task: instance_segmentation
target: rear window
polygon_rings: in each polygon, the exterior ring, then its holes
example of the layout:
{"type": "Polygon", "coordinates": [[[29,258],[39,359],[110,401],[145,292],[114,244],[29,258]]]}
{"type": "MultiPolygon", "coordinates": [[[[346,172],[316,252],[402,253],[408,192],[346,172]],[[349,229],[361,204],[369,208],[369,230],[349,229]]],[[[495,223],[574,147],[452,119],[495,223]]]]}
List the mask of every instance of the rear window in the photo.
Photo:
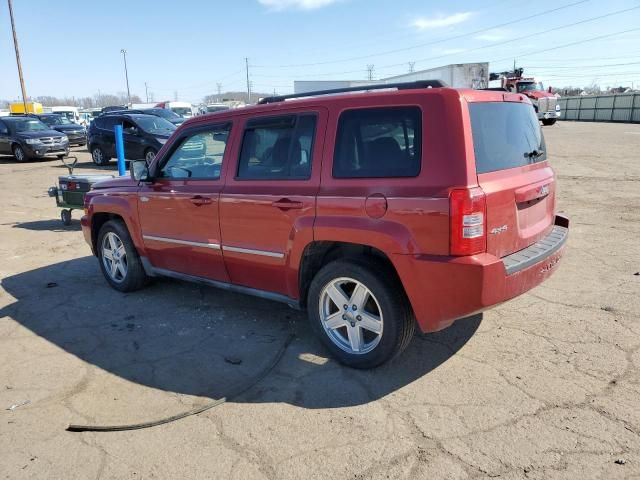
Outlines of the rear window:
{"type": "Polygon", "coordinates": [[[469,103],[477,174],[518,167],[546,160],[546,146],[537,116],[531,105],[522,103],[502,102],[489,102],[485,103],[469,103]]]}
{"type": "Polygon", "coordinates": [[[333,168],[333,177],[339,178],[415,177],[420,173],[421,159],[421,141],[420,137],[421,127],[421,110],[415,106],[392,108],[362,109],[343,112],[339,120],[333,168]]]}

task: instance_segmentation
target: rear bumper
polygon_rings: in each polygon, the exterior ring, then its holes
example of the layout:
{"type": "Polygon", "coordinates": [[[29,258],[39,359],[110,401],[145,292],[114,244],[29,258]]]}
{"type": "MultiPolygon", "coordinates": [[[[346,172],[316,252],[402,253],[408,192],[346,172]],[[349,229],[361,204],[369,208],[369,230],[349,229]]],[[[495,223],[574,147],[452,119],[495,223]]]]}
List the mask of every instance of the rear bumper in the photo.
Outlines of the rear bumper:
{"type": "Polygon", "coordinates": [[[538,118],[539,120],[546,119],[556,119],[561,117],[561,112],[559,111],[549,111],[547,112],[538,112],[538,118]]]}
{"type": "Polygon", "coordinates": [[[407,293],[420,329],[424,332],[432,332],[445,328],[458,319],[480,312],[524,293],[543,282],[554,273],[563,255],[568,235],[569,220],[565,217],[558,215],[553,229],[546,238],[528,248],[502,259],[486,253],[467,257],[443,257],[419,255],[395,255],[393,261],[407,293]]]}

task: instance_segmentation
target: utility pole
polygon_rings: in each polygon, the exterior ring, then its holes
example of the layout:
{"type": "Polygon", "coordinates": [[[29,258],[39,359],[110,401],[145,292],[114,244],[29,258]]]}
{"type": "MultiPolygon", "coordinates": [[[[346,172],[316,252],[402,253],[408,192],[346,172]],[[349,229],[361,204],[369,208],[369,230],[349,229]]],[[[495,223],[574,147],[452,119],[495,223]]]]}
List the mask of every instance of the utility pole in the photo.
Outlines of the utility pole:
{"type": "Polygon", "coordinates": [[[146,99],[146,103],[150,103],[149,102],[148,85],[146,81],[145,84],[145,91],[146,99]]]}
{"type": "Polygon", "coordinates": [[[409,68],[409,73],[414,73],[415,69],[415,62],[408,62],[409,68]]]}
{"type": "Polygon", "coordinates": [[[18,70],[19,78],[21,89],[22,97],[24,108],[24,113],[27,114],[27,97],[22,70],[17,36],[15,27],[15,23],[13,11],[12,0],[8,0],[8,4],[13,36],[16,59],[18,70]]]}
{"type": "Polygon", "coordinates": [[[216,84],[217,88],[217,92],[218,96],[217,100],[218,104],[221,100],[222,87],[222,83],[218,83],[216,84]]]}
{"type": "Polygon", "coordinates": [[[368,64],[367,67],[368,75],[368,79],[369,81],[373,80],[373,76],[374,66],[373,64],[368,64]]]}
{"type": "Polygon", "coordinates": [[[124,62],[125,76],[126,80],[127,92],[128,103],[129,107],[131,105],[130,88],[129,89],[128,72],[126,58],[126,53],[127,53],[125,49],[121,49],[121,52],[123,56],[124,62]]]}
{"type": "Polygon", "coordinates": [[[246,75],[247,89],[248,99],[248,103],[251,103],[251,87],[249,77],[249,68],[248,57],[245,57],[246,75]]]}

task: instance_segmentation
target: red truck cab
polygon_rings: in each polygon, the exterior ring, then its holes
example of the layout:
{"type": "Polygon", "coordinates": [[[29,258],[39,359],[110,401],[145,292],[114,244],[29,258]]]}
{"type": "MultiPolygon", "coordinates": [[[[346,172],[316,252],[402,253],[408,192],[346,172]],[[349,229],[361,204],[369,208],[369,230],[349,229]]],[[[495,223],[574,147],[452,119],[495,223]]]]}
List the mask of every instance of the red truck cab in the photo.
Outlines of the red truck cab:
{"type": "Polygon", "coordinates": [[[188,120],[172,136],[149,166],[140,161],[132,164],[132,176],[98,183],[86,197],[83,231],[110,286],[125,292],[144,286],[150,277],[159,275],[199,282],[272,299],[309,311],[310,325],[334,356],[343,363],[360,368],[373,368],[405,349],[417,325],[424,333],[443,329],[457,319],[476,313],[528,291],[553,274],[563,253],[568,233],[568,220],[556,213],[556,179],[548,162],[544,138],[529,99],[521,94],[446,88],[435,82],[371,87],[364,93],[319,92],[308,98],[270,98],[253,107],[210,114],[188,120]]]}

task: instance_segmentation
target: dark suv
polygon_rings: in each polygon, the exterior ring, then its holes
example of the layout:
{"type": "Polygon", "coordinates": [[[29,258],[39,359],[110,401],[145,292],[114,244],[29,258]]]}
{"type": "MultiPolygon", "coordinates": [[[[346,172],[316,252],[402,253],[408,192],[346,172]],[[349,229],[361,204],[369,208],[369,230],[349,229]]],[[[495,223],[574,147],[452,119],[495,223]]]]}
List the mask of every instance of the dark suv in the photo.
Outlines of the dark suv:
{"type": "Polygon", "coordinates": [[[34,158],[44,158],[53,157],[62,158],[69,153],[69,142],[66,135],[49,127],[33,116],[10,116],[0,118],[0,154],[14,155],[17,161],[22,162],[34,158]]]}
{"type": "Polygon", "coordinates": [[[31,116],[39,119],[53,130],[55,130],[64,134],[68,137],[70,145],[84,146],[87,141],[87,133],[84,127],[69,120],[66,116],[58,114],[40,114],[31,116]]]}
{"type": "Polygon", "coordinates": [[[142,114],[116,114],[110,113],[97,118],[91,123],[88,133],[88,145],[95,165],[106,165],[112,157],[116,157],[115,142],[115,125],[123,125],[124,149],[125,158],[129,160],[144,159],[151,162],[155,156],[176,128],[173,124],[157,116],[142,114]]]}
{"type": "Polygon", "coordinates": [[[372,92],[340,95],[341,91],[310,92],[311,98],[286,101],[288,97],[266,98],[261,105],[187,119],[150,164],[133,162],[131,179],[106,180],[95,185],[85,198],[84,233],[110,286],[124,292],[143,287],[151,276],[164,276],[201,282],[307,309],[311,327],[340,362],[361,368],[377,366],[405,349],[417,327],[424,332],[440,331],[455,321],[520,295],[543,282],[558,269],[568,235],[569,219],[556,213],[556,179],[548,159],[543,134],[530,100],[522,94],[447,88],[437,81],[364,88],[372,92]]]}

